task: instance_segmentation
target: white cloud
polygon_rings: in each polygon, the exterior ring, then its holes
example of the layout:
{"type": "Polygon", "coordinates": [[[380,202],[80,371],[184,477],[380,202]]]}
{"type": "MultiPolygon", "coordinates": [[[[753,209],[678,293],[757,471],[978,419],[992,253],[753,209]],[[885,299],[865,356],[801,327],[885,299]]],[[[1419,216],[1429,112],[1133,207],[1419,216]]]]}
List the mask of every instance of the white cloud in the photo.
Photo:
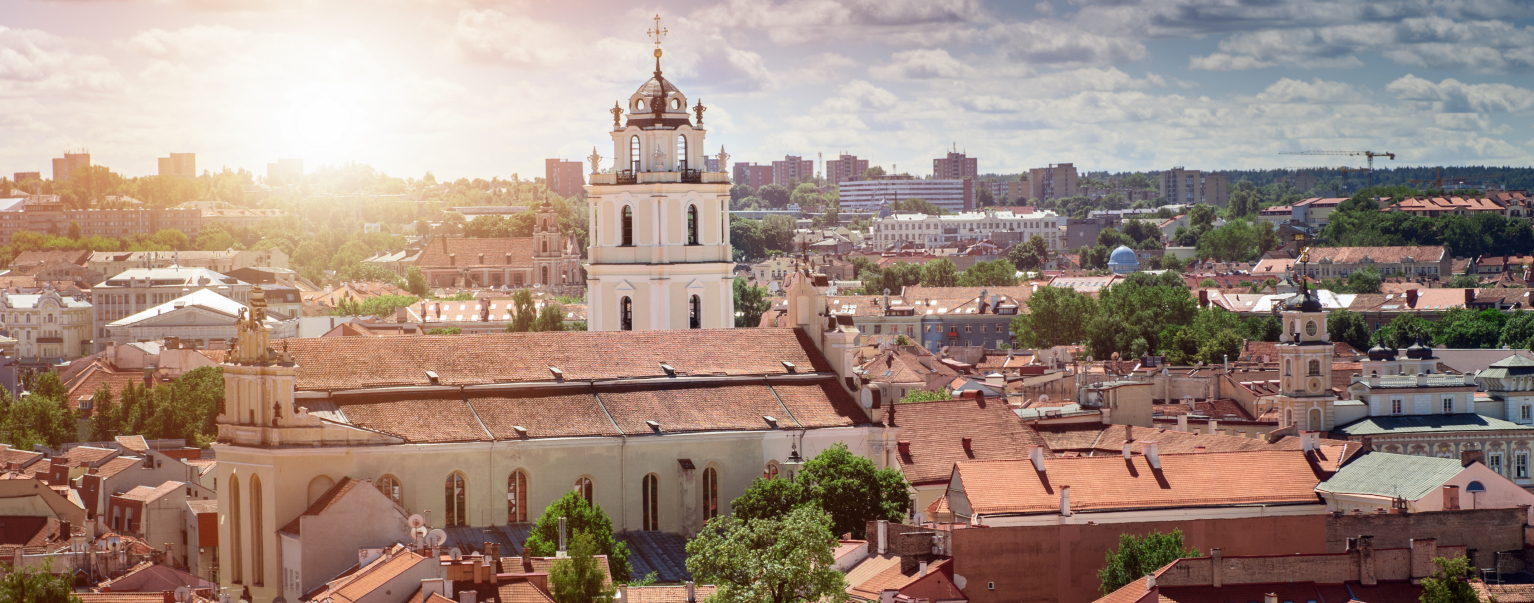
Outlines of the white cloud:
{"type": "Polygon", "coordinates": [[[1269,86],[1256,97],[1259,101],[1281,103],[1309,102],[1314,103],[1323,103],[1366,102],[1365,98],[1352,84],[1326,81],[1317,78],[1310,82],[1306,82],[1287,78],[1282,78],[1269,86]]]}
{"type": "Polygon", "coordinates": [[[1450,77],[1436,84],[1428,80],[1408,74],[1386,85],[1386,91],[1403,100],[1423,104],[1431,107],[1433,111],[1445,113],[1509,113],[1525,111],[1534,106],[1534,90],[1503,84],[1466,84],[1450,77]]]}
{"type": "Polygon", "coordinates": [[[565,60],[570,54],[564,49],[572,33],[549,23],[541,22],[520,14],[512,15],[493,9],[480,10],[464,9],[459,12],[450,40],[452,47],[466,57],[516,65],[534,65],[543,66],[565,60]]]}
{"type": "Polygon", "coordinates": [[[1281,65],[1311,68],[1343,68],[1364,66],[1358,54],[1377,51],[1396,63],[1438,69],[1470,69],[1493,72],[1534,67],[1534,27],[1519,28],[1509,23],[1498,21],[1461,22],[1436,16],[1406,19],[1391,23],[1372,22],[1316,27],[1273,29],[1235,34],[1221,41],[1218,52],[1189,59],[1191,69],[1226,70],[1261,68],[1281,65]]]}
{"type": "Polygon", "coordinates": [[[69,41],[43,31],[32,29],[11,29],[0,25],[0,96],[35,94],[44,91],[67,91],[75,93],[105,92],[119,90],[123,84],[121,77],[104,56],[75,50],[69,41]]]}
{"type": "Polygon", "coordinates": [[[1146,55],[1146,48],[1143,43],[1127,37],[1101,35],[1066,22],[1046,20],[1000,24],[986,32],[986,37],[995,41],[1003,54],[1012,59],[1032,64],[1075,65],[1099,65],[1142,60],[1146,55]]]}
{"type": "Polygon", "coordinates": [[[890,63],[870,68],[868,73],[875,78],[888,80],[944,78],[949,79],[966,77],[975,74],[973,69],[953,57],[945,49],[917,49],[897,52],[891,58],[890,63]]]}
{"type": "Polygon", "coordinates": [[[859,30],[892,28],[903,29],[941,24],[965,23],[981,19],[985,14],[977,0],[727,0],[722,3],[699,10],[693,16],[694,20],[727,28],[757,29],[766,31],[773,41],[782,44],[793,44],[859,35],[859,30]]]}

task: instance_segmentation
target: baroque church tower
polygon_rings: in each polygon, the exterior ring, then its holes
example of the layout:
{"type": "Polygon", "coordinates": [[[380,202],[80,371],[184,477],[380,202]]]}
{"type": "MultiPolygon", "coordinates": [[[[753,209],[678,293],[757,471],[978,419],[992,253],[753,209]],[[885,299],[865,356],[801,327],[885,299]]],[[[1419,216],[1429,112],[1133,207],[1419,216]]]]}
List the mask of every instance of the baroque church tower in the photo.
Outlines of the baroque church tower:
{"type": "MultiPolygon", "coordinates": [[[[1276,399],[1276,408],[1279,412],[1281,428],[1297,425],[1299,430],[1310,431],[1330,430],[1336,424],[1333,409],[1336,398],[1332,390],[1331,365],[1334,349],[1327,330],[1327,315],[1317,297],[1318,292],[1310,290],[1300,275],[1302,294],[1297,304],[1282,312],[1280,343],[1278,347],[1281,374],[1280,391],[1276,399]]],[[[1308,263],[1308,249],[1301,254],[1300,263],[1308,263]]]]}
{"type": "Polygon", "coordinates": [[[706,171],[702,104],[689,108],[687,97],[662,76],[660,40],[666,33],[656,17],[656,27],[650,33],[655,42],[656,67],[652,77],[630,96],[626,104],[614,104],[612,132],[614,166],[610,173],[597,173],[602,157],[594,151],[588,193],[590,239],[587,264],[588,328],[593,331],[729,328],[734,326],[732,249],[729,236],[729,178],[723,171],[728,157],[721,148],[718,172],[706,171]]]}

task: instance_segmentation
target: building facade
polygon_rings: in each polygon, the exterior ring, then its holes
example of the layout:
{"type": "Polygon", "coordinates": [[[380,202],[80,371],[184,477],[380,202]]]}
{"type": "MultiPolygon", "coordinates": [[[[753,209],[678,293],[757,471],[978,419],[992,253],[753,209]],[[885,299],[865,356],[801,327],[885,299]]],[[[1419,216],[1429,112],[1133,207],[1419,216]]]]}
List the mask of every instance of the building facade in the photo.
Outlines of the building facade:
{"type": "Polygon", "coordinates": [[[729,328],[734,326],[732,250],[729,229],[729,181],[723,173],[702,172],[706,130],[702,123],[703,107],[699,103],[696,124],[689,114],[687,97],[661,74],[658,53],[655,73],[627,99],[628,120],[620,125],[616,111],[611,135],[620,171],[612,174],[593,174],[587,189],[590,241],[587,266],[588,328],[594,331],[729,328]]]}
{"type": "Polygon", "coordinates": [[[38,294],[5,294],[0,297],[0,327],[10,337],[16,340],[16,355],[25,358],[71,359],[91,353],[92,306],[87,300],[61,296],[58,292],[49,288],[38,294]]]}
{"type": "Polygon", "coordinates": [[[773,183],[792,189],[795,182],[804,179],[814,178],[815,174],[815,161],[811,159],[803,159],[802,157],[788,155],[781,161],[772,162],[773,183]]]}
{"type": "Polygon", "coordinates": [[[252,285],[220,273],[201,268],[135,268],[121,272],[92,288],[91,311],[94,317],[92,338],[97,342],[96,351],[104,351],[108,339],[107,324],[122,319],[204,288],[209,289],[242,304],[248,303],[252,285]]]}
{"type": "Polygon", "coordinates": [[[79,225],[81,236],[98,236],[118,238],[143,234],[151,234],[164,229],[181,231],[190,238],[195,238],[201,227],[202,220],[200,210],[180,208],[152,209],[125,208],[121,209],[67,209],[57,196],[46,195],[30,197],[17,203],[0,206],[0,244],[8,244],[17,231],[30,231],[61,235],[67,234],[71,225],[79,225]]]}
{"type": "Polygon", "coordinates": [[[1080,194],[1078,183],[1078,175],[1072,163],[1049,164],[1046,168],[1034,168],[1029,171],[1029,181],[1030,187],[1029,198],[1035,202],[1046,199],[1072,197],[1080,194]]]}
{"type": "Polygon", "coordinates": [[[759,165],[742,162],[736,162],[733,167],[733,184],[746,184],[754,190],[766,185],[774,183],[774,171],[772,165],[759,165]]]}
{"type": "Polygon", "coordinates": [[[197,176],[195,153],[170,153],[168,157],[158,158],[158,172],[160,176],[172,176],[193,178],[197,176]]]}
{"type": "Polygon", "coordinates": [[[965,153],[949,152],[942,158],[933,159],[933,179],[942,180],[950,180],[973,179],[978,177],[978,159],[968,157],[965,153]]]}
{"type": "Polygon", "coordinates": [[[420,268],[430,285],[444,287],[544,287],[561,294],[576,294],[586,285],[580,263],[581,258],[575,237],[562,235],[554,209],[546,201],[535,216],[533,236],[481,239],[442,236],[430,241],[415,259],[414,266],[420,268]]]}
{"type": "Polygon", "coordinates": [[[974,180],[906,180],[891,179],[883,180],[844,182],[840,187],[840,207],[846,211],[876,211],[899,200],[922,199],[948,212],[965,212],[975,210],[974,195],[974,180]]]}
{"type": "Polygon", "coordinates": [[[53,174],[53,180],[60,183],[68,181],[76,170],[86,168],[91,165],[90,154],[84,150],[78,153],[65,153],[63,158],[52,158],[53,174]]]}
{"type": "Polygon", "coordinates": [[[998,233],[1017,233],[1019,238],[1025,241],[1036,235],[1043,237],[1051,251],[1059,250],[1061,241],[1060,218],[1050,210],[1028,214],[1015,214],[1010,211],[977,211],[931,217],[924,214],[896,214],[875,220],[871,226],[874,243],[882,247],[907,241],[925,247],[938,247],[943,244],[972,239],[991,239],[998,233]]]}
{"type": "Polygon", "coordinates": [[[825,170],[825,177],[828,183],[833,186],[839,185],[844,182],[858,181],[862,180],[869,167],[869,161],[865,159],[860,159],[854,155],[842,154],[836,159],[826,161],[825,170]]]}
{"type": "Polygon", "coordinates": [[[1222,174],[1201,172],[1197,170],[1189,170],[1182,167],[1175,167],[1160,173],[1160,189],[1166,203],[1194,204],[1201,203],[1224,208],[1229,202],[1228,179],[1222,174]]]}
{"type": "Polygon", "coordinates": [[[576,161],[568,161],[557,159],[545,159],[545,184],[550,191],[563,197],[569,198],[578,196],[584,193],[584,180],[583,163],[576,161]]]}

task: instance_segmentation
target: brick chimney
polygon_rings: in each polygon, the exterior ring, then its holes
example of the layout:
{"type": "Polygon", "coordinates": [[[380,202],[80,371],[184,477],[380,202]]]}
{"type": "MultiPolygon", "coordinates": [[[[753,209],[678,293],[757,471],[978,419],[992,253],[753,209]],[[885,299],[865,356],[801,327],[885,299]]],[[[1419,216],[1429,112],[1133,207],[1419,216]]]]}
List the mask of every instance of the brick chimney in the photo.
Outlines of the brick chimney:
{"type": "Polygon", "coordinates": [[[1215,588],[1220,588],[1222,585],[1221,571],[1222,559],[1222,552],[1221,548],[1212,548],[1210,552],[1211,560],[1211,585],[1215,588]]]}
{"type": "Polygon", "coordinates": [[[963,449],[967,454],[973,456],[973,447],[972,438],[964,437],[961,441],[963,449]]]}
{"type": "Polygon", "coordinates": [[[1456,485],[1444,485],[1442,488],[1443,502],[1443,510],[1460,510],[1459,499],[1459,487],[1456,485]]]}
{"type": "Polygon", "coordinates": [[[1264,603],[1278,603],[1279,599],[1276,593],[1264,593],[1264,603]]]}
{"type": "Polygon", "coordinates": [[[1477,450],[1469,450],[1461,452],[1461,458],[1462,466],[1468,466],[1476,462],[1484,463],[1484,455],[1483,451],[1477,450]]]}
{"type": "Polygon", "coordinates": [[[1374,586],[1378,584],[1375,575],[1375,565],[1372,535],[1362,535],[1358,537],[1359,549],[1359,579],[1361,584],[1365,586],[1374,586]]]}
{"type": "Polygon", "coordinates": [[[1046,471],[1043,452],[1043,447],[1039,445],[1028,445],[1030,459],[1036,471],[1042,472],[1046,471]]]}

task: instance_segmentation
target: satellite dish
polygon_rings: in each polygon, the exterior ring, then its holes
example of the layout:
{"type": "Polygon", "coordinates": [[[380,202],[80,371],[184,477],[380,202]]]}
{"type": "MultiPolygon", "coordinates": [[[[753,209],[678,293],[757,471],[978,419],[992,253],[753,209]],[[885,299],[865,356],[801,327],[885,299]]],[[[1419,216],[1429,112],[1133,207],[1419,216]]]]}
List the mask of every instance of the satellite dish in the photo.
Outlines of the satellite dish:
{"type": "Polygon", "coordinates": [[[109,550],[114,551],[114,552],[120,550],[121,540],[118,536],[114,536],[109,538],[107,542],[109,550]]]}
{"type": "Polygon", "coordinates": [[[1050,397],[1046,394],[1041,394],[1038,399],[1039,404],[1045,404],[1050,401],[1050,397]]]}
{"type": "Polygon", "coordinates": [[[180,603],[185,603],[191,590],[188,586],[180,586],[175,589],[175,600],[180,603]]]}
{"type": "Polygon", "coordinates": [[[409,517],[408,521],[411,528],[419,528],[426,525],[425,519],[419,514],[413,514],[409,517]]]}
{"type": "Polygon", "coordinates": [[[446,543],[448,536],[444,530],[440,529],[432,529],[426,536],[428,546],[435,547],[439,547],[446,543]]]}
{"type": "Polygon", "coordinates": [[[449,556],[452,561],[457,561],[462,559],[462,552],[456,547],[454,547],[449,550],[449,556]]]}
{"type": "Polygon", "coordinates": [[[428,531],[427,527],[421,526],[422,527],[417,527],[412,530],[412,536],[417,539],[423,538],[427,535],[428,531]]]}

